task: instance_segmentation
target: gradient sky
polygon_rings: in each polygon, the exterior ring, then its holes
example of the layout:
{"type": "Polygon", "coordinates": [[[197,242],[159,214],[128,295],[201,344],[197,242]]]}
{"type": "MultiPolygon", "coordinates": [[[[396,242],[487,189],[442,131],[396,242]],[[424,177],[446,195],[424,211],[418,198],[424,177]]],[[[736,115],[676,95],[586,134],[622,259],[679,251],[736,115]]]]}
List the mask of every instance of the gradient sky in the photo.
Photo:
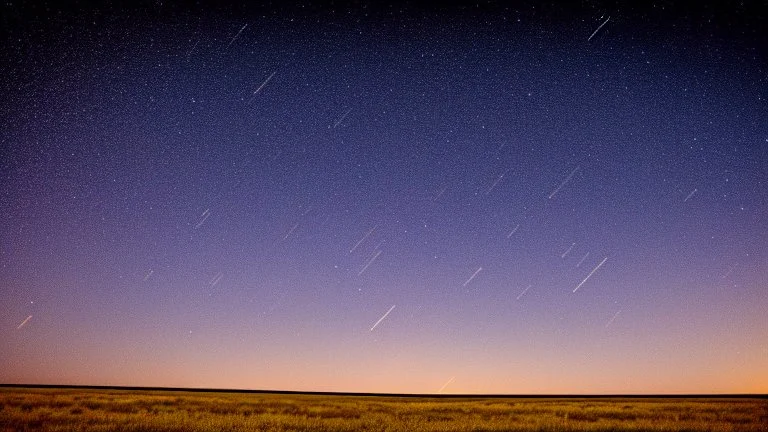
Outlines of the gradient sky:
{"type": "Polygon", "coordinates": [[[421,6],[351,3],[333,8],[275,5],[183,8],[149,2],[135,9],[63,7],[42,3],[2,4],[0,248],[0,382],[374,392],[457,393],[768,393],[768,66],[764,1],[721,9],[704,4],[685,11],[664,1],[647,7],[589,1],[568,8],[536,2],[438,10],[421,6]]]}

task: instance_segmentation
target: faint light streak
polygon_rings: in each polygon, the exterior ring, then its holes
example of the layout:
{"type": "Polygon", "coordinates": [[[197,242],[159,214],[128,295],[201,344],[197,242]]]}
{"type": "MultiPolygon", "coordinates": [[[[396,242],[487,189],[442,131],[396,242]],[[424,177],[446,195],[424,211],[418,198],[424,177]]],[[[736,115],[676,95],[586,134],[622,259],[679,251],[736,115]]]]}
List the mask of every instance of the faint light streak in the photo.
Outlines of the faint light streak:
{"type": "Polygon", "coordinates": [[[621,310],[618,310],[606,324],[605,326],[606,328],[612,324],[612,323],[617,317],[620,314],[621,310]]]}
{"type": "Polygon", "coordinates": [[[17,330],[21,329],[24,325],[28,323],[32,317],[32,315],[30,315],[22,321],[17,327],[17,330]]]}
{"type": "Polygon", "coordinates": [[[697,191],[696,187],[695,189],[694,187],[693,191],[690,192],[684,200],[683,202],[687,202],[697,191]]]}
{"type": "Polygon", "coordinates": [[[447,189],[447,187],[443,187],[439,192],[432,200],[433,201],[435,201],[441,197],[447,189]]]}
{"type": "Polygon", "coordinates": [[[466,287],[477,275],[482,269],[482,267],[480,267],[464,282],[463,286],[466,287]]]}
{"type": "Polygon", "coordinates": [[[493,184],[486,190],[485,195],[488,195],[503,178],[504,176],[508,171],[508,170],[501,174],[500,174],[493,184]]]}
{"type": "Polygon", "coordinates": [[[348,115],[352,110],[350,107],[335,123],[334,122],[333,128],[336,128],[348,115]]]}
{"type": "Polygon", "coordinates": [[[371,333],[389,314],[390,314],[395,307],[397,305],[392,305],[390,309],[370,328],[371,333]]]}
{"type": "Polygon", "coordinates": [[[379,226],[377,225],[376,225],[369,231],[352,247],[349,252],[352,253],[368,236],[373,233],[373,231],[379,226]]]}
{"type": "Polygon", "coordinates": [[[247,22],[237,33],[231,40],[227,46],[226,49],[228,49],[232,44],[240,35],[248,25],[247,22]]]}
{"type": "Polygon", "coordinates": [[[155,270],[150,269],[150,270],[145,276],[143,280],[144,281],[146,281],[153,275],[154,271],[155,270]]]}
{"type": "Polygon", "coordinates": [[[189,61],[191,55],[194,51],[198,45],[200,41],[200,39],[198,39],[196,43],[194,45],[189,51],[187,54],[186,59],[187,57],[187,61],[189,61]]]}
{"type": "Polygon", "coordinates": [[[197,229],[203,225],[203,224],[207,219],[210,215],[210,209],[206,209],[202,214],[201,216],[202,218],[197,224],[194,229],[197,229]]]}
{"type": "Polygon", "coordinates": [[[573,248],[576,244],[577,243],[572,243],[570,247],[562,254],[561,253],[561,258],[563,258],[564,259],[573,248]]]}
{"type": "Polygon", "coordinates": [[[438,393],[442,393],[443,390],[450,384],[454,381],[455,377],[456,376],[452,376],[438,391],[438,393]]]}
{"type": "Polygon", "coordinates": [[[360,271],[359,270],[358,276],[362,275],[362,274],[375,260],[382,252],[382,250],[378,250],[373,256],[365,265],[360,271]]]}
{"type": "Polygon", "coordinates": [[[382,240],[372,249],[375,251],[379,249],[380,247],[386,240],[382,240]]]}
{"type": "Polygon", "coordinates": [[[529,285],[517,296],[516,300],[520,300],[520,299],[532,286],[533,285],[529,285]]]}
{"type": "Polygon", "coordinates": [[[605,24],[609,21],[610,17],[609,15],[604,22],[592,33],[588,39],[588,42],[592,39],[605,24]]]}
{"type": "Polygon", "coordinates": [[[580,267],[580,266],[589,255],[591,253],[587,252],[576,265],[577,268],[580,267]]]}
{"type": "Polygon", "coordinates": [[[209,287],[213,287],[219,283],[223,276],[223,274],[224,273],[220,272],[213,277],[209,283],[209,287]]]}
{"type": "Polygon", "coordinates": [[[512,235],[519,229],[520,225],[519,223],[507,236],[507,238],[511,238],[512,235]]]}
{"type": "Polygon", "coordinates": [[[575,173],[579,170],[579,166],[577,166],[566,178],[563,182],[561,182],[559,186],[553,191],[552,191],[548,197],[550,199],[552,199],[558,191],[568,183],[575,173]]]}
{"type": "Polygon", "coordinates": [[[256,96],[267,84],[273,77],[276,73],[276,71],[275,71],[267,77],[265,81],[263,81],[261,85],[254,91],[253,96],[256,96]]]}
{"type": "Polygon", "coordinates": [[[288,232],[283,238],[283,240],[286,240],[296,229],[299,225],[299,222],[292,226],[292,227],[288,232]]]}
{"type": "Polygon", "coordinates": [[[605,257],[587,276],[581,283],[579,283],[573,291],[575,293],[592,275],[607,261],[608,257],[605,257]]]}

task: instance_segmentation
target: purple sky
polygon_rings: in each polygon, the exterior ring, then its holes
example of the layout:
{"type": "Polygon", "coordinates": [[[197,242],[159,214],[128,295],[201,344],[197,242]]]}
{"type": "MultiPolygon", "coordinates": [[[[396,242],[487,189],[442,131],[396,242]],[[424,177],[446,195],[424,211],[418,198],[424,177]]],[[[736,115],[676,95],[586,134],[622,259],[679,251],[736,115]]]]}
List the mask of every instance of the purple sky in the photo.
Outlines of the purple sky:
{"type": "Polygon", "coordinates": [[[768,393],[768,121],[764,5],[679,10],[663,2],[644,8],[593,3],[567,9],[547,4],[446,9],[378,5],[329,8],[261,6],[184,9],[150,3],[135,9],[76,9],[46,5],[2,5],[0,205],[0,382],[420,393],[768,393]]]}

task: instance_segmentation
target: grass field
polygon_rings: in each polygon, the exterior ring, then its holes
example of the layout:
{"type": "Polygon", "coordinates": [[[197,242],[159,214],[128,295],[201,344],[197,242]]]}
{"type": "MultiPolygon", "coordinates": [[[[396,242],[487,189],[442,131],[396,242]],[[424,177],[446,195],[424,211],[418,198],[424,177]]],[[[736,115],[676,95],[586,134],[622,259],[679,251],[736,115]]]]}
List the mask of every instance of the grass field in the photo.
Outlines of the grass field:
{"type": "Polygon", "coordinates": [[[0,431],[220,431],[681,431],[768,431],[768,399],[724,399],[720,398],[652,399],[603,398],[593,399],[459,398],[404,398],[373,396],[334,396],[113,390],[5,388],[0,388],[0,431]]]}

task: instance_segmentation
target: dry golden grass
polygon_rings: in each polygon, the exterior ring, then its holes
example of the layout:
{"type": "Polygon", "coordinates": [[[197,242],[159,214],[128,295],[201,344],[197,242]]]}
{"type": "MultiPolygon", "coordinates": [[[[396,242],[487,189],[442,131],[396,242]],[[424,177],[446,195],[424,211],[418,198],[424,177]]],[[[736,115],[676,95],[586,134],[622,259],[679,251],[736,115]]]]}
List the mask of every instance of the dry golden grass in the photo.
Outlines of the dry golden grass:
{"type": "Polygon", "coordinates": [[[128,432],[151,431],[489,431],[752,431],[768,431],[768,400],[708,398],[684,399],[562,399],[458,398],[454,399],[218,393],[110,390],[0,388],[0,431],[117,431],[128,432]]]}

